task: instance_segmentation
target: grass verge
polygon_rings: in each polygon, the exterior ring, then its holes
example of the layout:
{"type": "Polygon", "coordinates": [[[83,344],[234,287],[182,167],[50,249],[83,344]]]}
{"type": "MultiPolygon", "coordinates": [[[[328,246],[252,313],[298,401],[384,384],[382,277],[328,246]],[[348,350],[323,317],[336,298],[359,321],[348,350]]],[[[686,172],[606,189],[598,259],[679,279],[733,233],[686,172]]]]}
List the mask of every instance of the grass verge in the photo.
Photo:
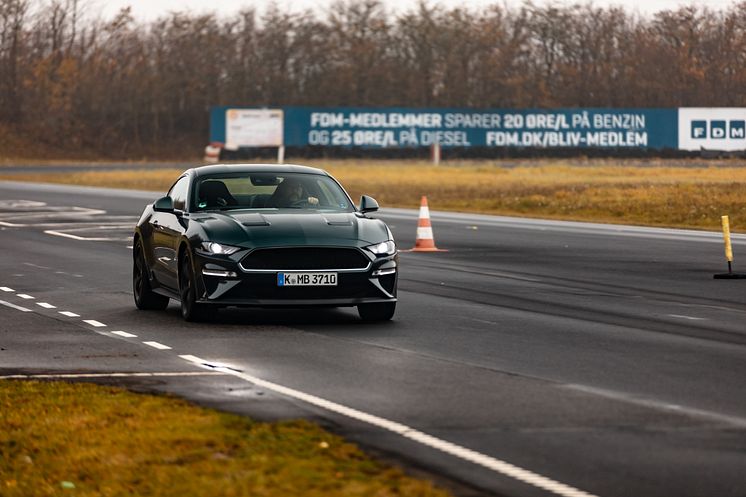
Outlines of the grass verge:
{"type": "Polygon", "coordinates": [[[406,476],[401,471],[370,459],[355,446],[306,421],[261,423],[239,416],[197,407],[177,398],[132,393],[120,388],[58,382],[6,381],[0,381],[0,493],[3,497],[69,496],[220,496],[285,497],[294,495],[313,496],[397,496],[446,497],[448,493],[434,488],[432,484],[406,476]]]}
{"type": "MultiPolygon", "coordinates": [[[[427,195],[432,209],[572,220],[705,229],[718,229],[721,214],[729,214],[735,223],[746,218],[746,162],[733,160],[709,163],[691,160],[664,161],[614,160],[576,161],[572,160],[512,161],[465,161],[436,166],[420,161],[329,160],[306,162],[326,169],[342,182],[354,198],[364,193],[374,196],[385,207],[417,207],[421,195],[427,195]]],[[[66,173],[0,174],[0,179],[53,182],[165,191],[181,170],[160,169],[151,171],[94,171],[66,173]]]]}

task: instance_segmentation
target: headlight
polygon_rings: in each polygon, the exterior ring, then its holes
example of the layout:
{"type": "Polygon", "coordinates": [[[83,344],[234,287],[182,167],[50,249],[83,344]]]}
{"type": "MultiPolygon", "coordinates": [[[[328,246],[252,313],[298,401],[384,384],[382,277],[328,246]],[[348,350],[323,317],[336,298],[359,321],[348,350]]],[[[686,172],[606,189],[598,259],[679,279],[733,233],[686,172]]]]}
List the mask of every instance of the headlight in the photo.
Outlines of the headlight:
{"type": "Polygon", "coordinates": [[[201,245],[202,250],[208,253],[218,255],[229,255],[234,253],[240,249],[239,247],[228,246],[215,242],[203,242],[201,245]]]}
{"type": "Polygon", "coordinates": [[[393,240],[389,240],[375,245],[373,245],[366,248],[377,255],[393,255],[396,251],[396,246],[393,240]]]}

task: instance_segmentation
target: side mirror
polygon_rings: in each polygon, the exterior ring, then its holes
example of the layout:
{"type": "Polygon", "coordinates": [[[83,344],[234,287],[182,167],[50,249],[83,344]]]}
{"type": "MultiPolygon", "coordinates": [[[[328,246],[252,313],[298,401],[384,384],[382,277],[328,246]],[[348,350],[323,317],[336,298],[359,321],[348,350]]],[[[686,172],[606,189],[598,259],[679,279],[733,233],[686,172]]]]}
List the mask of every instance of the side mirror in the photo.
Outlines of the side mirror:
{"type": "Polygon", "coordinates": [[[372,212],[379,210],[379,205],[375,199],[366,195],[361,196],[359,210],[361,213],[372,212]]]}
{"type": "Polygon", "coordinates": [[[172,198],[168,196],[164,196],[156,200],[153,205],[153,210],[157,212],[167,212],[174,213],[174,207],[172,198]]]}

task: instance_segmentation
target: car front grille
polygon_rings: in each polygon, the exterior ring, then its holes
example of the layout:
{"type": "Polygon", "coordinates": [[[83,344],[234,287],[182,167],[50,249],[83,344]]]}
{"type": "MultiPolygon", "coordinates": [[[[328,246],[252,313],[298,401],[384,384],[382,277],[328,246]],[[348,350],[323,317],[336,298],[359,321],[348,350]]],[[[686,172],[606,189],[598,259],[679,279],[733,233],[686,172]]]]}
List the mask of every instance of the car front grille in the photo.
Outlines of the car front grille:
{"type": "Polygon", "coordinates": [[[364,270],[368,267],[370,262],[360,250],[352,248],[318,247],[291,247],[287,248],[269,248],[257,249],[248,254],[240,263],[245,271],[259,270],[364,270]]]}

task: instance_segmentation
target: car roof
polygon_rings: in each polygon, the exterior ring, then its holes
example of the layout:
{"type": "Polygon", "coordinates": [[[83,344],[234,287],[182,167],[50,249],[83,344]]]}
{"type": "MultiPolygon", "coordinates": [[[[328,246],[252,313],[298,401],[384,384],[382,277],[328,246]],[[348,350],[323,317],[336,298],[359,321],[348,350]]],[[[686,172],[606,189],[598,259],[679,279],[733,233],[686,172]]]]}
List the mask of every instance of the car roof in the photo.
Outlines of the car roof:
{"type": "Polygon", "coordinates": [[[306,166],[290,164],[216,164],[214,165],[208,165],[192,168],[191,170],[196,177],[218,174],[235,173],[240,173],[244,172],[248,173],[257,172],[282,173],[294,173],[317,174],[328,176],[327,172],[321,169],[306,166]]]}

